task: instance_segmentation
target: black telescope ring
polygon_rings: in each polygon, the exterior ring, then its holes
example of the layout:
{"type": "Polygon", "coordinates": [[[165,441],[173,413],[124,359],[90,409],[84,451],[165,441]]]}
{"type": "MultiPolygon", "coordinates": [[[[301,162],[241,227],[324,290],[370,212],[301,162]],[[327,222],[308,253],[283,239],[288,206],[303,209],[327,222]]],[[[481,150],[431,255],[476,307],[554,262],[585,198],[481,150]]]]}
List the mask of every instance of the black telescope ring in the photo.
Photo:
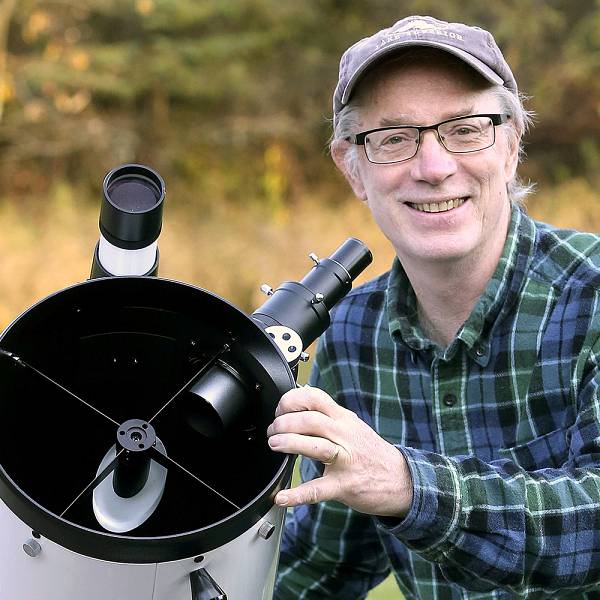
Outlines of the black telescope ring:
{"type": "Polygon", "coordinates": [[[83,527],[50,512],[23,493],[0,467],[0,496],[9,509],[20,518],[34,531],[60,545],[85,556],[113,562],[146,564],[176,561],[211,551],[233,540],[259,522],[273,506],[273,499],[291,477],[296,456],[286,454],[282,466],[260,496],[244,506],[232,515],[207,527],[177,535],[154,537],[137,537],[112,534],[83,527]]]}
{"type": "MultiPolygon", "coordinates": [[[[269,395],[257,396],[264,405],[264,422],[271,418],[280,395],[295,387],[295,379],[286,361],[261,325],[218,296],[190,285],[158,278],[122,277],[96,279],[78,284],[52,295],[33,306],[14,321],[0,336],[0,347],[6,346],[17,355],[26,355],[29,348],[35,352],[31,360],[41,369],[54,373],[53,367],[66,360],[65,372],[75,372],[83,366],[72,363],[79,358],[77,347],[64,357],[54,350],[63,340],[46,340],[44,336],[62,335],[64,322],[75,329],[75,338],[84,340],[90,338],[86,329],[81,335],[77,329],[78,319],[103,320],[98,308],[110,305],[132,307],[134,316],[147,305],[163,306],[167,312],[178,305],[185,314],[194,310],[208,310],[209,324],[220,315],[227,316],[238,340],[230,352],[232,364],[238,370],[240,360],[244,359],[244,376],[256,371],[267,387],[269,395]]],[[[198,527],[180,527],[163,535],[117,534],[105,531],[98,525],[87,526],[78,521],[77,510],[68,519],[29,492],[31,473],[18,470],[20,464],[9,453],[21,451],[8,438],[0,447],[0,498],[15,516],[42,536],[76,553],[108,561],[144,564],[179,560],[208,552],[236,538],[261,520],[272,507],[275,494],[289,483],[295,457],[269,452],[259,480],[260,486],[233,499],[240,508],[222,512],[227,516],[198,527]]],[[[28,398],[34,391],[22,390],[21,367],[13,367],[7,361],[0,361],[0,417],[8,417],[8,421],[0,419],[0,428],[10,428],[24,414],[36,419],[37,409],[52,401],[52,397],[28,398]],[[11,368],[18,369],[18,375],[12,374],[11,368]]],[[[62,415],[72,410],[88,411],[78,403],[65,403],[55,421],[61,425],[62,415]]],[[[231,457],[232,462],[223,466],[232,472],[238,464],[248,471],[242,452],[231,457]]],[[[100,445],[103,454],[113,441],[100,432],[100,445]]],[[[82,473],[81,481],[92,481],[96,470],[82,473]]],[[[82,382],[75,380],[74,391],[85,396],[82,382]]],[[[47,424],[32,420],[31,424],[41,432],[47,424]]],[[[63,460],[58,467],[68,474],[69,462],[63,460]]],[[[121,326],[125,331],[130,318],[121,317],[121,326]]],[[[163,422],[155,427],[162,440],[163,422]]],[[[176,343],[180,346],[190,343],[188,337],[176,343]]],[[[110,423],[102,424],[103,432],[111,430],[110,423]]],[[[43,466],[33,475],[44,476],[43,466]]],[[[176,472],[167,475],[167,487],[176,472]]],[[[141,413],[134,409],[127,417],[141,413]]],[[[58,437],[49,432],[49,441],[58,437]]],[[[112,390],[110,381],[106,390],[112,390]]],[[[114,416],[123,422],[119,414],[114,416]]]]}

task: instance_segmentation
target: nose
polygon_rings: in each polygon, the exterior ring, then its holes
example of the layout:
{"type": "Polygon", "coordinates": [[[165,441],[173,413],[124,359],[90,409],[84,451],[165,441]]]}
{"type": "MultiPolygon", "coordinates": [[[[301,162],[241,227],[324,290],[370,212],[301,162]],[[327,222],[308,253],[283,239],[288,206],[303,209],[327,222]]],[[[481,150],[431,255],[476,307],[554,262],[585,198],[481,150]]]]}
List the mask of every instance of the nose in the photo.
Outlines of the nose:
{"type": "Polygon", "coordinates": [[[455,156],[446,150],[441,144],[434,130],[429,130],[421,133],[420,145],[417,153],[413,160],[411,172],[413,178],[418,181],[424,181],[433,185],[438,185],[457,171],[457,162],[455,156]]]}

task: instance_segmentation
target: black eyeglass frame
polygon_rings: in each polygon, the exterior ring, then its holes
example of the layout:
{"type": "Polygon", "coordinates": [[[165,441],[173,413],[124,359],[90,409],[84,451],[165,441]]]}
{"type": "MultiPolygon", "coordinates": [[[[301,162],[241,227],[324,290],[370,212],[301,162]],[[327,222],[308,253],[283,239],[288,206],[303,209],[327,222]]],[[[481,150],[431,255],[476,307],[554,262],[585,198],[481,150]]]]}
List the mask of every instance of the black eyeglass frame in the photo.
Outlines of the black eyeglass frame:
{"type": "Polygon", "coordinates": [[[434,130],[441,145],[449,152],[453,154],[463,154],[477,152],[488,148],[494,145],[495,141],[495,127],[505,123],[511,119],[511,115],[506,113],[497,114],[473,114],[456,117],[428,126],[401,125],[376,128],[348,136],[344,139],[349,142],[364,147],[366,156],[369,161],[374,164],[392,164],[406,161],[412,159],[417,153],[420,146],[423,132],[429,130],[434,130]],[[447,148],[439,131],[440,126],[456,121],[463,120],[469,118],[489,118],[494,126],[494,136],[490,144],[484,147],[474,150],[458,151],[454,151],[447,148]],[[414,154],[409,157],[398,160],[382,162],[373,161],[367,154],[365,142],[366,136],[372,133],[388,130],[395,130],[398,129],[410,129],[419,131],[414,154]]]}

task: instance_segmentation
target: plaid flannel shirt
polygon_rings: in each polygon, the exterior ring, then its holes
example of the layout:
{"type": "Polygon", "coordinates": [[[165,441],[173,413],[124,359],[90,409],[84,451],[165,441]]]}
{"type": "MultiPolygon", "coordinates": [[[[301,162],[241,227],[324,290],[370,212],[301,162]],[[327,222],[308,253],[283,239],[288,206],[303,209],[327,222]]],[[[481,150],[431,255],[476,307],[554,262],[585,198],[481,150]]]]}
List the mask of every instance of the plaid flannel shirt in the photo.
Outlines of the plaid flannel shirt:
{"type": "MultiPolygon", "coordinates": [[[[419,327],[414,293],[397,259],[390,272],[352,291],[335,310],[332,325],[320,340],[310,383],[329,392],[339,403],[353,411],[405,455],[413,480],[413,504],[403,520],[378,519],[333,502],[298,507],[289,515],[283,540],[275,598],[279,600],[342,599],[359,600],[392,571],[405,598],[600,598],[600,307],[600,236],[555,228],[534,221],[515,207],[503,253],[494,274],[467,321],[447,348],[439,347],[425,337],[419,327]]],[[[321,475],[323,465],[303,458],[300,469],[304,481],[321,475]]]]}

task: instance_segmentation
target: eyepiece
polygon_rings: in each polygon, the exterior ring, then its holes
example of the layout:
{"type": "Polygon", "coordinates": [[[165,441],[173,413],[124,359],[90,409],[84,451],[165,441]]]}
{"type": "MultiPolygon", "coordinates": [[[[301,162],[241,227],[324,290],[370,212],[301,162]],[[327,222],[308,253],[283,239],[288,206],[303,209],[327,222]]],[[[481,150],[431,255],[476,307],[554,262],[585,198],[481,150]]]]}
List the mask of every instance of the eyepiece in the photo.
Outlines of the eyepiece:
{"type": "Polygon", "coordinates": [[[135,213],[144,212],[155,207],[160,197],[160,190],[150,182],[144,179],[129,176],[125,176],[109,183],[107,190],[107,194],[110,202],[124,211],[135,213]]]}
{"type": "Polygon", "coordinates": [[[143,165],[127,164],[113,170],[106,175],[103,184],[103,198],[100,219],[100,229],[103,236],[113,245],[121,249],[134,250],[146,247],[157,239],[161,231],[162,221],[163,202],[165,195],[165,183],[158,173],[143,165]]]}
{"type": "Polygon", "coordinates": [[[348,238],[330,257],[331,260],[336,262],[343,266],[348,272],[352,281],[372,262],[373,257],[371,252],[365,244],[356,238],[348,238]]]}
{"type": "Polygon", "coordinates": [[[103,195],[99,223],[101,235],[94,252],[91,274],[91,278],[111,276],[140,275],[158,275],[158,250],[157,239],[161,231],[163,206],[165,195],[165,184],[160,175],[148,167],[137,164],[125,164],[107,173],[103,183],[103,195]]]}

